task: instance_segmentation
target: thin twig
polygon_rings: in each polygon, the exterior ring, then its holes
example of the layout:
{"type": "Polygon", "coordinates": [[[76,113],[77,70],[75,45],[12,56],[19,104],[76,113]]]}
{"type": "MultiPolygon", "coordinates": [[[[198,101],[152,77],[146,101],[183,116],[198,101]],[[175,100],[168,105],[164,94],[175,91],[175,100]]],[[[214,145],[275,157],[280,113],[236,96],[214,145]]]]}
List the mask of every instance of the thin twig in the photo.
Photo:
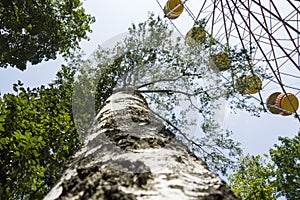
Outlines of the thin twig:
{"type": "Polygon", "coordinates": [[[204,150],[201,145],[197,143],[191,139],[186,136],[186,134],[185,134],[178,128],[174,125],[168,120],[163,117],[159,114],[152,110],[151,110],[153,113],[154,114],[164,121],[173,128],[181,135],[190,143],[191,143],[196,146],[208,155],[212,155],[211,154],[204,150]]]}
{"type": "Polygon", "coordinates": [[[204,91],[192,93],[183,92],[183,91],[172,90],[164,89],[166,90],[162,89],[160,90],[138,90],[138,92],[143,93],[163,93],[172,94],[176,93],[185,95],[189,97],[197,95],[203,92],[209,97],[210,97],[207,92],[204,91]]]}
{"type": "Polygon", "coordinates": [[[144,84],[137,87],[138,89],[144,87],[149,86],[147,85],[152,85],[159,82],[166,82],[170,81],[168,82],[174,81],[174,82],[181,78],[182,77],[184,76],[180,76],[178,77],[173,79],[169,78],[171,79],[164,78],[166,79],[161,79],[157,80],[144,84]]]}

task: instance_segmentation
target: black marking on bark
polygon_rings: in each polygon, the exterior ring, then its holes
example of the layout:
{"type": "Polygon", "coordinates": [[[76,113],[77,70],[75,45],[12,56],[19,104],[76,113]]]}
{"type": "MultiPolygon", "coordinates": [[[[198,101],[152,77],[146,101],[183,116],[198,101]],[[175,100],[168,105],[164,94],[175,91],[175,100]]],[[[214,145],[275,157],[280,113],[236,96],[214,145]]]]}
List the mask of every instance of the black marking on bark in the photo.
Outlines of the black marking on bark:
{"type": "Polygon", "coordinates": [[[72,177],[68,180],[65,180],[62,185],[63,191],[59,198],[60,199],[70,199],[72,194],[73,197],[77,196],[81,199],[107,199],[111,200],[116,199],[133,200],[137,198],[132,194],[127,194],[120,190],[120,187],[143,187],[151,177],[151,173],[149,168],[141,161],[130,161],[125,159],[121,160],[111,161],[111,160],[101,164],[94,164],[90,166],[79,166],[77,170],[77,175],[72,177]]]}

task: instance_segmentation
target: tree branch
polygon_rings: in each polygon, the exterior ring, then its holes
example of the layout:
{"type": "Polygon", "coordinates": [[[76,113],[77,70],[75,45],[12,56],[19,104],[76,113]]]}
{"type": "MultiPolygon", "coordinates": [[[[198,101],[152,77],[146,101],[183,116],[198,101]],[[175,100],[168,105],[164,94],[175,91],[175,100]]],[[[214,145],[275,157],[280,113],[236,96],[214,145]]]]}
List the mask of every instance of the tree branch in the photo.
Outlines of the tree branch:
{"type": "MultiPolygon", "coordinates": [[[[201,93],[203,92],[201,92],[189,93],[181,91],[173,90],[166,90],[163,89],[159,90],[138,90],[138,92],[143,93],[166,93],[171,95],[172,94],[177,93],[185,95],[189,97],[197,95],[201,93]]],[[[208,93],[206,91],[202,91],[209,97],[210,97],[208,93]]]]}
{"type": "Polygon", "coordinates": [[[178,128],[174,125],[168,120],[163,117],[162,116],[151,109],[150,109],[153,113],[154,114],[164,121],[173,128],[182,136],[190,143],[191,143],[196,146],[200,149],[205,153],[208,155],[210,155],[210,153],[209,153],[202,148],[202,146],[186,136],[186,134],[185,134],[178,128]]]}
{"type": "Polygon", "coordinates": [[[174,82],[185,76],[198,76],[196,77],[200,78],[203,76],[199,74],[186,73],[182,75],[177,77],[178,78],[168,78],[156,80],[145,84],[141,85],[137,87],[138,89],[144,87],[149,86],[147,85],[152,85],[159,82],[169,82],[174,81],[174,82]]]}
{"type": "Polygon", "coordinates": [[[161,79],[157,80],[144,84],[137,87],[138,89],[144,87],[149,86],[147,85],[152,85],[159,82],[169,82],[174,81],[174,82],[181,78],[182,77],[183,77],[183,75],[173,79],[172,78],[168,79],[167,78],[165,79],[161,79]]]}

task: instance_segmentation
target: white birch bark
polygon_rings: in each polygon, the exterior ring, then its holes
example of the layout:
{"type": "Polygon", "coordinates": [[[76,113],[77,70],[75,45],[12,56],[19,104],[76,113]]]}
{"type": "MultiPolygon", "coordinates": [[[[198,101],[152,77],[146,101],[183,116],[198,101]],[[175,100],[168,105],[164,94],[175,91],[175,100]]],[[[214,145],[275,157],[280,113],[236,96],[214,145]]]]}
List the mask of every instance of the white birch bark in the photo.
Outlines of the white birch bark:
{"type": "Polygon", "coordinates": [[[46,200],[59,199],[127,199],[137,199],[141,200],[152,199],[159,200],[172,199],[240,199],[233,192],[228,189],[224,181],[217,175],[208,170],[206,164],[189,151],[174,135],[164,127],[163,123],[154,116],[148,106],[144,98],[136,91],[134,87],[127,87],[127,88],[116,92],[109,98],[96,116],[93,127],[82,148],[72,159],[67,166],[63,176],[55,186],[44,199],[46,200]]]}

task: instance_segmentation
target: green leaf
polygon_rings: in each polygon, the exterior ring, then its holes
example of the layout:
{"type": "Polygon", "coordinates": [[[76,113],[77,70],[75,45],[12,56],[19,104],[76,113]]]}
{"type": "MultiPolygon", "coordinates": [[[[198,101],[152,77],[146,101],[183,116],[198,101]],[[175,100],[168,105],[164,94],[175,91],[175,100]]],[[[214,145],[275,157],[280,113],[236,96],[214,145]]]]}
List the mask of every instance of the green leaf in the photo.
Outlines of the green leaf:
{"type": "Polygon", "coordinates": [[[14,153],[18,158],[20,156],[20,152],[19,151],[15,151],[14,153]]]}
{"type": "Polygon", "coordinates": [[[42,135],[41,137],[40,135],[38,138],[38,141],[42,141],[43,139],[42,135]]]}
{"type": "Polygon", "coordinates": [[[5,130],[2,124],[0,124],[0,131],[4,132],[5,130]]]}

